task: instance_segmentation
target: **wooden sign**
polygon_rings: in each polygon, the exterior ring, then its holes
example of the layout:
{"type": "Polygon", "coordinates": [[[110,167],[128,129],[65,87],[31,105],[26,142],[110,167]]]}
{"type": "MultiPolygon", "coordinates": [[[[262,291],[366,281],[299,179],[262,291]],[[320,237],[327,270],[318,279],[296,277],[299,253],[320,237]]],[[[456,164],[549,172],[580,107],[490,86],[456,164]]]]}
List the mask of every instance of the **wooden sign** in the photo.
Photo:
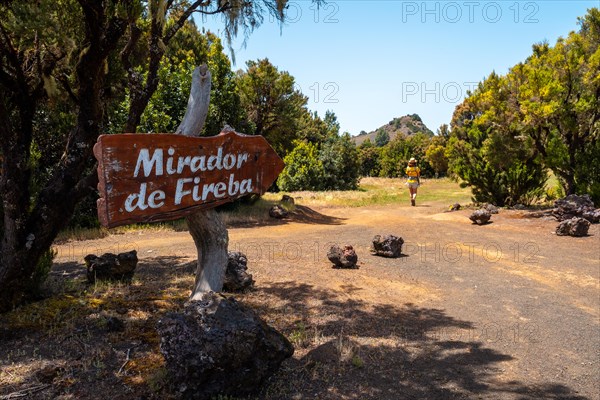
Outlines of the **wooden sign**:
{"type": "Polygon", "coordinates": [[[283,162],[262,136],[241,135],[231,130],[212,137],[193,137],[170,134],[131,134],[101,135],[94,147],[94,154],[98,162],[99,191],[101,197],[97,203],[99,221],[103,226],[111,227],[138,222],[150,222],[177,219],[197,210],[215,207],[252,193],[262,194],[270,187],[284,167],[283,162]]]}

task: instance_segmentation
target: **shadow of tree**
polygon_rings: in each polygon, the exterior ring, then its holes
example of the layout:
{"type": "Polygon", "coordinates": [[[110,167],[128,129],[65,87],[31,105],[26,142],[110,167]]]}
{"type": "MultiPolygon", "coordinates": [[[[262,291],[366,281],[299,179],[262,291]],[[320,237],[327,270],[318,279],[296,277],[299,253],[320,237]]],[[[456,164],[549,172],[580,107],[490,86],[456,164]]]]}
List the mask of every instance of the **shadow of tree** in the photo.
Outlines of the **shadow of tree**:
{"type": "MultiPolygon", "coordinates": [[[[309,207],[301,205],[294,205],[286,217],[281,219],[273,218],[268,215],[268,210],[273,206],[283,204],[279,201],[267,200],[262,199],[263,205],[256,210],[263,210],[260,215],[250,219],[238,218],[230,216],[226,213],[223,214],[226,224],[228,228],[236,228],[253,227],[277,225],[283,225],[291,222],[295,222],[307,224],[334,225],[343,225],[345,218],[334,217],[319,212],[309,207]]],[[[247,213],[251,215],[258,211],[254,210],[247,213]]]]}
{"type": "MultiPolygon", "coordinates": [[[[566,386],[550,383],[540,385],[502,379],[501,374],[507,363],[515,360],[512,356],[487,347],[480,341],[473,340],[469,332],[475,328],[474,323],[453,318],[440,309],[426,308],[409,303],[398,305],[370,304],[311,286],[290,281],[257,288],[246,300],[263,316],[279,322],[277,327],[292,340],[302,334],[310,337],[310,343],[303,348],[296,343],[296,356],[287,362],[258,398],[287,399],[300,392],[301,398],[338,399],[462,399],[469,398],[534,400],[533,399],[587,400],[566,386]],[[455,335],[442,334],[451,330],[455,335]],[[262,298],[256,303],[253,298],[262,298]]],[[[350,286],[346,292],[353,292],[350,286]]]]}

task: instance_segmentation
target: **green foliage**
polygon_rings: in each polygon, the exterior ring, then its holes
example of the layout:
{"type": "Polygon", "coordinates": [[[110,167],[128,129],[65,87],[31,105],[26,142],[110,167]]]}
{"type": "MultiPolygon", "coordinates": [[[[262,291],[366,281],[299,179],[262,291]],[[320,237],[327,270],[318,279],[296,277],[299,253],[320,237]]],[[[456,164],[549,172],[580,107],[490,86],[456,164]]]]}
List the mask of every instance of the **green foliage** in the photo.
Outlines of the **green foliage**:
{"type": "Polygon", "coordinates": [[[320,150],[316,144],[304,141],[297,141],[295,148],[283,159],[286,165],[277,182],[280,189],[286,191],[313,190],[352,190],[358,188],[359,168],[358,150],[348,134],[348,132],[341,136],[332,136],[322,143],[320,150]]]}
{"type": "Polygon", "coordinates": [[[284,191],[315,190],[319,190],[323,189],[324,167],[319,157],[317,145],[303,141],[297,142],[295,148],[284,158],[285,168],[279,176],[277,183],[278,187],[284,191]]]}
{"type": "Polygon", "coordinates": [[[368,139],[360,145],[358,149],[358,156],[360,168],[359,169],[360,175],[364,177],[374,177],[379,176],[380,172],[380,164],[381,150],[382,148],[378,147],[374,147],[368,139]]]}
{"type": "Polygon", "coordinates": [[[404,176],[404,172],[409,159],[412,157],[412,150],[410,147],[408,142],[404,136],[399,135],[382,149],[380,160],[380,176],[392,178],[395,177],[400,177],[404,176]]]}
{"type": "Polygon", "coordinates": [[[375,145],[378,147],[382,147],[389,143],[390,139],[389,133],[381,127],[377,132],[375,138],[375,145]]]}
{"type": "Polygon", "coordinates": [[[407,137],[403,135],[398,135],[382,149],[379,163],[380,167],[379,176],[384,177],[404,177],[406,167],[410,158],[414,157],[418,160],[422,175],[433,175],[434,172],[428,164],[421,162],[425,155],[426,150],[431,142],[431,138],[427,135],[423,133],[420,133],[407,137]]]}
{"type": "Polygon", "coordinates": [[[318,112],[309,112],[307,109],[302,115],[298,123],[299,128],[298,137],[302,140],[310,142],[317,145],[325,141],[329,134],[329,128],[326,122],[318,116],[318,112]]]}
{"type": "Polygon", "coordinates": [[[425,152],[425,158],[426,160],[437,176],[442,176],[446,175],[448,168],[448,160],[446,156],[446,150],[445,146],[439,144],[435,144],[431,143],[425,152]]]}
{"type": "MultiPolygon", "coordinates": [[[[451,136],[455,138],[448,154],[459,158],[450,160],[450,164],[461,178],[468,176],[469,182],[480,187],[485,193],[491,193],[491,181],[506,179],[515,184],[526,198],[526,187],[536,191],[534,181],[523,182],[520,176],[522,168],[526,168],[530,176],[540,178],[537,182],[538,188],[543,185],[544,176],[539,169],[550,168],[558,178],[566,194],[577,193],[589,193],[598,202],[600,181],[597,165],[600,154],[598,143],[600,139],[600,56],[600,10],[593,8],[580,21],[581,29],[558,40],[554,46],[544,43],[534,45],[532,55],[523,62],[516,65],[503,77],[493,73],[457,108],[453,117],[451,136]],[[485,184],[471,173],[465,172],[470,167],[482,173],[488,169],[499,176],[489,176],[489,181],[485,184]]],[[[507,188],[504,193],[498,193],[493,196],[509,196],[511,202],[518,201],[516,192],[509,193],[507,188]]]]}
{"type": "Polygon", "coordinates": [[[498,206],[513,205],[518,203],[529,204],[542,194],[547,175],[546,171],[537,158],[531,156],[522,160],[514,153],[500,159],[493,157],[484,144],[488,144],[487,135],[475,127],[468,130],[466,140],[453,136],[450,140],[448,146],[448,156],[451,161],[451,167],[454,173],[472,188],[474,200],[480,202],[488,202],[498,206]]]}
{"type": "Polygon", "coordinates": [[[336,135],[331,137],[321,145],[319,153],[319,158],[323,166],[324,173],[323,182],[323,188],[326,190],[353,190],[358,187],[359,173],[359,168],[358,151],[354,143],[351,139],[349,133],[344,133],[341,137],[336,135]]]}
{"type": "Polygon", "coordinates": [[[247,71],[239,73],[238,82],[242,106],[245,109],[249,124],[245,127],[245,133],[263,135],[271,145],[280,155],[284,155],[294,147],[294,141],[299,138],[298,133],[301,127],[300,120],[306,111],[307,97],[294,88],[294,78],[286,71],[280,71],[266,59],[255,61],[247,61],[247,71]]]}

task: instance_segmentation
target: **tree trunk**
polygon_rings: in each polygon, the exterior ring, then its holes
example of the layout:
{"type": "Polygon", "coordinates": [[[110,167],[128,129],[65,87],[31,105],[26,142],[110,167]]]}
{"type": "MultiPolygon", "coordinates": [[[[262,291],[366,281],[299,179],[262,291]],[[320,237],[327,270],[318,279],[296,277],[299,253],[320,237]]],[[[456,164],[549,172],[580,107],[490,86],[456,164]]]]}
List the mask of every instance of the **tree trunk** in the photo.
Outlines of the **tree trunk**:
{"type": "MultiPolygon", "coordinates": [[[[68,223],[77,202],[83,195],[82,176],[91,159],[92,147],[99,134],[103,111],[101,95],[105,75],[104,68],[105,62],[123,34],[125,25],[122,20],[116,18],[108,22],[99,2],[81,2],[85,18],[87,50],[81,54],[75,73],[79,82],[77,122],[69,138],[64,159],[55,168],[50,179],[37,196],[35,202],[30,202],[28,160],[32,134],[31,122],[35,111],[36,103],[32,97],[30,102],[21,101],[14,105],[21,117],[14,128],[10,122],[11,115],[0,105],[0,130],[4,160],[3,176],[0,180],[0,192],[3,203],[3,219],[0,246],[0,313],[8,311],[31,298],[31,279],[40,258],[51,246],[60,229],[68,223]]],[[[15,92],[22,94],[33,93],[27,80],[18,78],[13,85],[15,92]]],[[[12,65],[18,76],[25,76],[20,65],[12,65]]]]}
{"type": "MultiPolygon", "coordinates": [[[[196,300],[201,298],[202,293],[210,291],[218,292],[222,290],[225,271],[227,264],[228,233],[218,213],[213,209],[195,212],[186,218],[190,233],[194,240],[198,255],[195,284],[190,298],[196,300]]],[[[211,76],[206,65],[195,68],[192,79],[192,86],[185,115],[181,123],[175,133],[190,136],[199,136],[203,128],[208,112],[211,84],[211,76]]]]}

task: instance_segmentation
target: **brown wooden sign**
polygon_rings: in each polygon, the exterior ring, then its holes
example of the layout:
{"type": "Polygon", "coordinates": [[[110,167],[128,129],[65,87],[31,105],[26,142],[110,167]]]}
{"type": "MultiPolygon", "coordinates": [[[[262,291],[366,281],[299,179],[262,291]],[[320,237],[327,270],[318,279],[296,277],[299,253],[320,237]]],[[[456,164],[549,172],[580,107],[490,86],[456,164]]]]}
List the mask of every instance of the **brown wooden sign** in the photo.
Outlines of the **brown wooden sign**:
{"type": "Polygon", "coordinates": [[[270,187],[284,167],[283,162],[263,137],[243,135],[230,131],[217,136],[201,138],[170,134],[124,134],[100,136],[94,148],[94,154],[99,163],[98,168],[100,198],[97,203],[99,220],[103,226],[112,227],[137,222],[165,221],[179,218],[199,209],[212,208],[251,193],[262,194],[270,187]]]}

